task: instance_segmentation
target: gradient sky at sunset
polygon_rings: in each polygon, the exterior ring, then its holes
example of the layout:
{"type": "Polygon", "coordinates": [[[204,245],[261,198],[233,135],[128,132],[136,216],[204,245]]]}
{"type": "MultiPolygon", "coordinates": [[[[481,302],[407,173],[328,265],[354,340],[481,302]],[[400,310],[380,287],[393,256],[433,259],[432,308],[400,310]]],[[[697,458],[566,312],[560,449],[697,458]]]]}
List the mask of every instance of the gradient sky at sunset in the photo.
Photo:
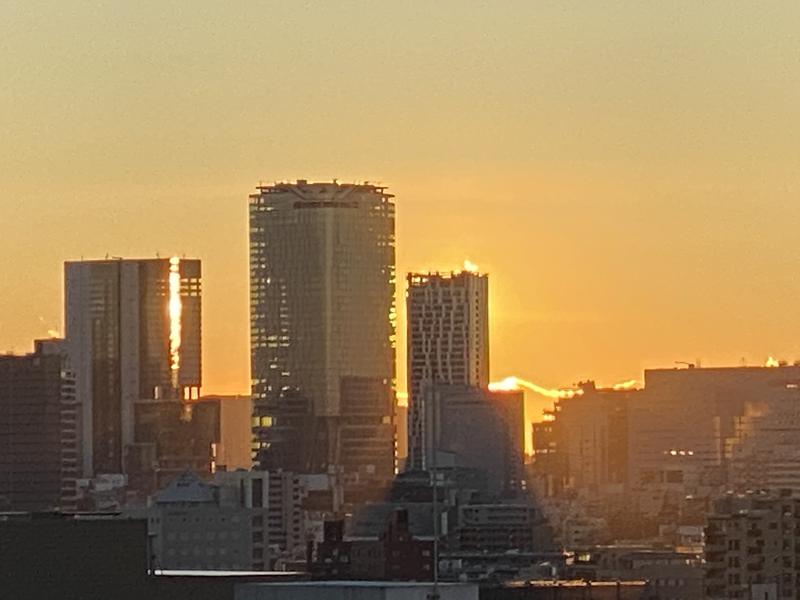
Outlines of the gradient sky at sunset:
{"type": "Polygon", "coordinates": [[[398,282],[409,269],[454,269],[467,257],[491,275],[493,377],[515,374],[551,387],[593,377],[603,384],[640,377],[642,368],[702,359],[705,364],[760,364],[769,356],[800,360],[800,2],[470,2],[100,2],[6,0],[0,4],[0,350],[28,351],[34,338],[61,327],[62,264],[65,259],[182,254],[203,259],[205,388],[210,392],[248,391],[247,196],[259,182],[300,178],[381,181],[398,197],[398,282]]]}

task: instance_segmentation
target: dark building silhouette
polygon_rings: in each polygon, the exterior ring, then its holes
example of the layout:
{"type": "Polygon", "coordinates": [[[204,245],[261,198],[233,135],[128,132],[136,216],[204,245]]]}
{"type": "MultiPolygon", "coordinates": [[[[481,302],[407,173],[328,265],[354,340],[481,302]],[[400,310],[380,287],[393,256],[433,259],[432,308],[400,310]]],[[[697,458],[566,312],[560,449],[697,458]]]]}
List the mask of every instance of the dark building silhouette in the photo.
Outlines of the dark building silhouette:
{"type": "Polygon", "coordinates": [[[0,513],[0,593],[3,597],[69,600],[105,600],[109,598],[139,598],[150,597],[148,583],[148,542],[146,521],[121,519],[113,515],[89,514],[71,516],[54,513],[0,513]]]}
{"type": "Polygon", "coordinates": [[[143,498],[164,487],[182,472],[190,471],[201,476],[210,476],[215,467],[214,445],[220,441],[220,402],[214,398],[195,401],[186,404],[169,400],[144,400],[134,403],[134,442],[127,447],[125,458],[125,471],[128,476],[128,485],[143,498]]]}
{"type": "Polygon", "coordinates": [[[495,496],[512,496],[523,490],[524,432],[524,393],[520,391],[491,391],[470,386],[433,384],[423,387],[424,406],[423,425],[427,440],[423,445],[424,461],[429,465],[433,464],[431,453],[437,452],[436,468],[457,468],[476,469],[486,474],[489,493],[495,496]]]}
{"type": "Polygon", "coordinates": [[[371,580],[394,581],[428,581],[433,579],[433,541],[414,538],[410,533],[408,510],[398,509],[393,512],[383,533],[376,539],[349,539],[344,536],[344,521],[325,522],[323,542],[309,545],[309,570],[315,580],[371,580]]]}
{"type": "Polygon", "coordinates": [[[0,356],[0,510],[47,510],[74,508],[78,467],[78,430],[74,383],[74,379],[66,369],[59,340],[36,341],[36,352],[23,356],[0,356]]]}

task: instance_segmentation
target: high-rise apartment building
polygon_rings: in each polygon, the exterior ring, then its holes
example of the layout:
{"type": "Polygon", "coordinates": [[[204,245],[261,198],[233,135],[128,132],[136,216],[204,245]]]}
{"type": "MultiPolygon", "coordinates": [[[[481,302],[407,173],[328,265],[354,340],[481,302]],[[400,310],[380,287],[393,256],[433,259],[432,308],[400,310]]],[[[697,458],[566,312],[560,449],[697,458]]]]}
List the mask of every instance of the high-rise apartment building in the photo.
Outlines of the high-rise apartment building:
{"type": "Polygon", "coordinates": [[[408,433],[408,469],[426,469],[424,447],[426,436],[424,429],[423,389],[426,384],[454,384],[486,388],[489,382],[488,295],[488,276],[468,271],[447,274],[437,273],[410,273],[407,279],[407,320],[409,416],[408,433]]]}
{"type": "Polygon", "coordinates": [[[143,400],[189,400],[198,398],[201,382],[201,263],[197,259],[159,258],[155,259],[118,259],[65,262],[65,309],[66,345],[70,366],[75,373],[77,398],[82,410],[82,465],[84,478],[97,474],[124,472],[125,451],[135,441],[135,416],[137,403],[143,400]]]}
{"type": "Polygon", "coordinates": [[[0,356],[0,510],[34,511],[75,509],[76,481],[78,474],[78,419],[73,376],[66,370],[64,359],[57,340],[36,341],[35,353],[22,356],[8,355],[0,356]]]}
{"type": "Polygon", "coordinates": [[[394,473],[394,369],[395,211],[393,197],[382,187],[366,184],[312,183],[301,181],[260,187],[250,198],[251,358],[254,434],[254,459],[262,469],[285,469],[303,473],[336,472],[347,486],[358,486],[377,479],[389,481],[394,473]]]}

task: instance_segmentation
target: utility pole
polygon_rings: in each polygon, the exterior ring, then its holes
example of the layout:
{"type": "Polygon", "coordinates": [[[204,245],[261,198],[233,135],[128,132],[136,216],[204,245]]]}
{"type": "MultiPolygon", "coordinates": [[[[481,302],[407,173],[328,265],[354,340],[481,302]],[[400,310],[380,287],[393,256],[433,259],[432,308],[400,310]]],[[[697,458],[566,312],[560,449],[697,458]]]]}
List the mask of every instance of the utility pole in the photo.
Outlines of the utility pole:
{"type": "Polygon", "coordinates": [[[438,584],[439,574],[439,552],[440,518],[438,512],[438,478],[437,461],[439,432],[438,429],[438,405],[435,388],[431,387],[428,396],[433,400],[431,408],[432,414],[432,436],[430,469],[431,470],[433,499],[432,504],[434,533],[433,550],[433,591],[428,597],[429,600],[440,600],[438,584]]]}

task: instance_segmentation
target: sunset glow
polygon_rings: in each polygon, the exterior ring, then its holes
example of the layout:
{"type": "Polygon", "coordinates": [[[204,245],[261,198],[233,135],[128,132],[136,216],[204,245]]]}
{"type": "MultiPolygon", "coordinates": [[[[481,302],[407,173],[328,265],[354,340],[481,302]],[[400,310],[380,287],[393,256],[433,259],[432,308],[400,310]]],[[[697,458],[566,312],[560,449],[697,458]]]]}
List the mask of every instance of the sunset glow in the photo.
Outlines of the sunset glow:
{"type": "Polygon", "coordinates": [[[510,391],[522,389],[526,389],[546,397],[556,399],[564,399],[582,395],[583,391],[579,389],[552,389],[546,388],[534,383],[514,376],[510,376],[498,382],[493,382],[489,384],[490,391],[510,391]]]}

